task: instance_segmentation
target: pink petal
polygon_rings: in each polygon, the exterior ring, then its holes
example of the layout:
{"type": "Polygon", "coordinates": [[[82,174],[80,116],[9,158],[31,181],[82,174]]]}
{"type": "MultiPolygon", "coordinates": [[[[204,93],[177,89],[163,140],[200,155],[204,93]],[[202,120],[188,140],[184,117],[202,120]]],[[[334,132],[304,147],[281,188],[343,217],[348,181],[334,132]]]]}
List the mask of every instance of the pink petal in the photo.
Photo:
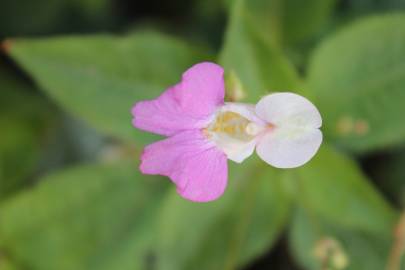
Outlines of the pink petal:
{"type": "Polygon", "coordinates": [[[224,86],[223,71],[222,67],[213,63],[204,62],[193,66],[184,73],[181,82],[165,91],[161,96],[154,100],[138,102],[132,109],[132,113],[134,117],[133,124],[137,128],[163,135],[170,136],[178,132],[178,131],[196,128],[200,128],[207,124],[211,115],[216,109],[216,108],[224,103],[224,86]]]}
{"type": "Polygon", "coordinates": [[[148,174],[157,174],[167,176],[177,185],[177,190],[180,195],[189,200],[199,202],[205,202],[215,200],[223,194],[227,184],[227,159],[224,153],[219,150],[210,142],[206,138],[199,129],[181,132],[171,137],[147,146],[141,158],[142,162],[140,168],[143,173],[148,174]]]}

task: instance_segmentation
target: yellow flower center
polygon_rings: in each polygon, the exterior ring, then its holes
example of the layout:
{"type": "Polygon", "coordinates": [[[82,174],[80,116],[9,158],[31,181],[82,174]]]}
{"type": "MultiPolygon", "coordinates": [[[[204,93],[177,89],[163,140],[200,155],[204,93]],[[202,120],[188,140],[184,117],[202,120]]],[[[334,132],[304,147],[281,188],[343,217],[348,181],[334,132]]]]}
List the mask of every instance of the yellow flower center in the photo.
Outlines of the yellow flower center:
{"type": "Polygon", "coordinates": [[[256,133],[256,125],[248,119],[237,113],[229,111],[220,112],[213,123],[205,129],[205,133],[209,135],[210,134],[214,133],[219,136],[223,136],[230,137],[237,140],[244,141],[249,141],[255,137],[256,133]]]}

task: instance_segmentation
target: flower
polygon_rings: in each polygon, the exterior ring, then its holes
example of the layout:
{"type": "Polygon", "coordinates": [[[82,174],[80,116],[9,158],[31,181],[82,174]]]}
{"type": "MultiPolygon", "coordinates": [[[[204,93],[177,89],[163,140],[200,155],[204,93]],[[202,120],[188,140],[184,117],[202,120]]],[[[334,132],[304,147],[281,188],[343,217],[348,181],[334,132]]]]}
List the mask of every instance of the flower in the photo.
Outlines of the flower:
{"type": "Polygon", "coordinates": [[[183,74],[181,82],[168,89],[156,99],[136,103],[132,110],[134,127],[169,137],[146,146],[141,157],[140,171],[145,174],[155,174],[167,176],[176,184],[178,193],[183,197],[192,201],[203,202],[215,200],[223,194],[227,184],[227,159],[240,163],[254,152],[255,147],[259,157],[269,164],[281,168],[291,168],[303,165],[312,158],[317,151],[322,141],[322,134],[319,129],[322,121],[319,113],[315,106],[306,99],[293,93],[276,93],[263,97],[257,105],[238,103],[224,103],[224,80],[222,67],[213,63],[203,62],[193,66],[183,74]]]}

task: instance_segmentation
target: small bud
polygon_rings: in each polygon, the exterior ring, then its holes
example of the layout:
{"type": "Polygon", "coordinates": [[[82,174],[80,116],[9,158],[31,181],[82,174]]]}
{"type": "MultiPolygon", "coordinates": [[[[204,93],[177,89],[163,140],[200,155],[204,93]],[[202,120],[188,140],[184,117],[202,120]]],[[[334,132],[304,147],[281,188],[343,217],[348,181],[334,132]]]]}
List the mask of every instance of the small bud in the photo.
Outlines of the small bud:
{"type": "Polygon", "coordinates": [[[246,96],[246,93],[243,87],[242,83],[234,71],[232,70],[230,73],[226,74],[225,79],[226,92],[226,96],[227,100],[234,102],[243,100],[246,96]]]}
{"type": "Polygon", "coordinates": [[[344,250],[340,244],[337,240],[331,237],[324,237],[319,240],[316,244],[314,250],[314,256],[323,264],[332,267],[331,269],[340,270],[346,269],[349,263],[349,259],[344,250]]]}
{"type": "Polygon", "coordinates": [[[332,260],[332,264],[336,269],[340,270],[345,269],[348,265],[348,261],[347,257],[343,252],[342,254],[341,252],[336,254],[331,258],[332,260]]]}
{"type": "Polygon", "coordinates": [[[344,116],[338,120],[336,127],[338,133],[342,135],[346,135],[351,134],[354,128],[354,123],[353,118],[352,118],[348,116],[344,116]]]}

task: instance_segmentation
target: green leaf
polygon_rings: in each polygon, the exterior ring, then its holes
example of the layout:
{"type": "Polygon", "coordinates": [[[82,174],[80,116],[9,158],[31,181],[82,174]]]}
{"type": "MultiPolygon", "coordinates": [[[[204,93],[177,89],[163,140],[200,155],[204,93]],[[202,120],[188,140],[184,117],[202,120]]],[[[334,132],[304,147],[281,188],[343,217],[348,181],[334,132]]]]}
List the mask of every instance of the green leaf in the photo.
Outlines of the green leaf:
{"type": "Polygon", "coordinates": [[[118,269],[122,270],[147,269],[155,255],[155,250],[154,246],[157,240],[153,230],[156,210],[160,203],[167,186],[167,182],[155,177],[142,178],[134,166],[123,165],[89,165],[74,168],[48,176],[37,186],[18,195],[4,202],[0,207],[0,253],[21,269],[52,270],[56,269],[65,270],[118,269]]]}
{"type": "Polygon", "coordinates": [[[283,42],[286,44],[295,44],[306,40],[324,28],[330,17],[337,1],[335,0],[311,0],[307,1],[295,0],[286,0],[280,2],[284,3],[282,12],[280,16],[282,21],[283,32],[283,42]]]}
{"type": "Polygon", "coordinates": [[[46,100],[35,93],[30,85],[17,79],[9,70],[0,66],[0,125],[1,129],[0,152],[0,200],[2,200],[16,191],[26,183],[29,177],[34,174],[42,157],[44,144],[50,129],[55,124],[55,113],[52,107],[46,100]]]}
{"type": "Polygon", "coordinates": [[[405,109],[403,102],[405,95],[405,71],[404,67],[405,55],[405,16],[401,14],[393,14],[364,19],[346,28],[329,38],[315,51],[309,70],[309,87],[316,97],[319,108],[324,119],[324,125],[327,136],[347,149],[356,152],[369,151],[396,144],[405,141],[405,125],[403,125],[403,116],[405,109]]]}
{"type": "Polygon", "coordinates": [[[51,97],[67,110],[90,124],[101,131],[127,140],[150,141],[151,136],[145,133],[135,132],[131,124],[131,108],[137,101],[156,97],[168,87],[180,80],[181,74],[194,63],[203,60],[206,56],[179,40],[160,34],[149,32],[144,32],[122,37],[103,35],[62,37],[33,40],[18,39],[9,42],[9,53],[38,83],[51,97]]]}
{"type": "MultiPolygon", "coordinates": [[[[299,264],[310,270],[318,270],[325,269],[325,261],[329,261],[329,264],[333,266],[333,256],[328,260],[316,256],[316,250],[322,248],[326,250],[326,246],[322,247],[322,241],[336,241],[339,245],[347,262],[347,268],[344,270],[378,270],[385,269],[388,257],[388,253],[390,249],[391,239],[377,234],[372,234],[339,226],[325,221],[316,216],[316,221],[312,214],[300,208],[297,212],[293,221],[289,236],[290,246],[293,255],[299,264]]],[[[340,269],[336,267],[330,269],[340,269]]],[[[339,259],[341,264],[342,258],[339,259]]]]}
{"type": "Polygon", "coordinates": [[[290,197],[285,193],[279,172],[255,160],[248,160],[241,169],[239,164],[230,168],[231,174],[229,178],[230,184],[223,197],[216,201],[206,204],[198,204],[187,202],[175,194],[171,194],[164,203],[164,208],[161,217],[159,236],[161,257],[158,261],[159,269],[234,269],[238,266],[243,266],[253,259],[265,253],[278,238],[287,220],[290,207],[290,197]]]}
{"type": "Polygon", "coordinates": [[[299,80],[295,71],[292,66],[284,56],[281,51],[274,46],[260,28],[256,28],[252,16],[245,7],[245,1],[241,0],[237,0],[234,5],[231,12],[224,44],[220,57],[220,61],[229,74],[234,73],[240,80],[243,86],[247,91],[247,100],[251,102],[257,102],[261,96],[265,95],[269,91],[295,91],[299,86],[299,80]]]}
{"type": "Polygon", "coordinates": [[[19,269],[15,267],[16,266],[12,264],[8,259],[4,257],[5,256],[0,254],[0,269],[5,270],[15,270],[19,269]]]}
{"type": "Polygon", "coordinates": [[[338,153],[326,145],[323,145],[320,150],[311,162],[295,171],[295,183],[299,188],[297,195],[298,201],[307,208],[331,222],[351,228],[381,235],[389,235],[397,219],[397,214],[372,185],[354,162],[343,155],[338,153]]]}
{"type": "MultiPolygon", "coordinates": [[[[335,5],[336,0],[309,0],[305,1],[297,0],[247,0],[245,6],[245,13],[250,13],[256,28],[259,28],[261,32],[267,36],[278,45],[293,45],[299,42],[304,41],[318,32],[326,25],[335,5]]],[[[227,5],[230,7],[239,0],[227,0],[227,5]]]]}

